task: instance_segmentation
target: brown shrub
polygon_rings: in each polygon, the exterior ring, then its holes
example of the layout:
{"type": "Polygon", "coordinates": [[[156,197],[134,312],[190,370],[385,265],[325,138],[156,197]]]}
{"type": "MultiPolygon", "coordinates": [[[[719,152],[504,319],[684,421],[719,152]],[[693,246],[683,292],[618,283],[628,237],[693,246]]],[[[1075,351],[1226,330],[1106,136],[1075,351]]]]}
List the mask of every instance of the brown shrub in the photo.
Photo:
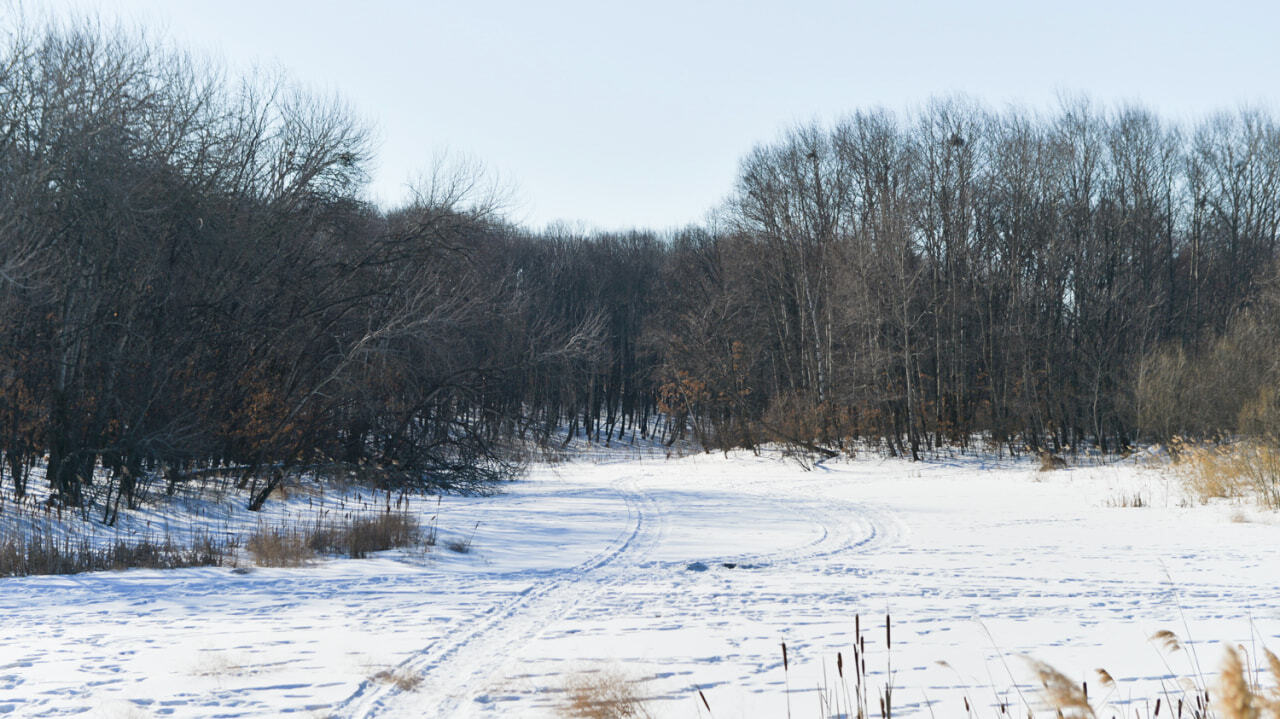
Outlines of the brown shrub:
{"type": "Polygon", "coordinates": [[[307,538],[307,546],[316,553],[342,553],[354,558],[365,558],[369,553],[413,545],[421,534],[418,520],[408,513],[390,511],[367,516],[357,516],[341,521],[326,522],[318,521],[312,526],[307,538]]]}
{"type": "Polygon", "coordinates": [[[1044,472],[1067,468],[1067,463],[1063,458],[1048,451],[1041,451],[1039,454],[1040,466],[1039,471],[1044,472]]]}
{"type": "Polygon", "coordinates": [[[280,528],[269,529],[260,527],[247,541],[246,547],[254,557],[256,564],[269,567],[294,567],[302,565],[316,554],[308,545],[307,536],[297,531],[280,528]]]}

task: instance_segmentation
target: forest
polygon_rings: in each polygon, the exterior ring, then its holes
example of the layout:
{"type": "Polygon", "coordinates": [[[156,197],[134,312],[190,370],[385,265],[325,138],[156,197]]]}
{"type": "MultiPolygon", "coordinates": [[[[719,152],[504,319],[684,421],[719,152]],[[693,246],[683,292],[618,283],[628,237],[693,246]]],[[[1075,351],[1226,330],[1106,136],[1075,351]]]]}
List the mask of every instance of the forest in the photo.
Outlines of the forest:
{"type": "Polygon", "coordinates": [[[1234,108],[1184,124],[1137,105],[1103,106],[1085,97],[1066,97],[1051,111],[991,107],[963,98],[936,98],[907,113],[858,107],[838,123],[801,125],[744,152],[735,183],[701,227],[599,233],[510,223],[480,169],[467,164],[429,168],[406,204],[386,209],[362,199],[372,155],[371,127],[339,99],[318,95],[273,74],[234,76],[139,36],[71,23],[14,29],[0,52],[0,489],[21,499],[33,466],[45,467],[58,506],[81,506],[87,493],[116,505],[210,472],[229,477],[255,510],[288,475],[310,471],[353,471],[393,486],[473,489],[514,474],[531,451],[585,437],[598,443],[689,440],[711,450],[777,443],[817,456],[865,448],[916,459],[942,447],[1115,452],[1176,437],[1272,436],[1280,426],[1280,291],[1275,274],[1280,226],[1280,124],[1263,109],[1234,108]]]}

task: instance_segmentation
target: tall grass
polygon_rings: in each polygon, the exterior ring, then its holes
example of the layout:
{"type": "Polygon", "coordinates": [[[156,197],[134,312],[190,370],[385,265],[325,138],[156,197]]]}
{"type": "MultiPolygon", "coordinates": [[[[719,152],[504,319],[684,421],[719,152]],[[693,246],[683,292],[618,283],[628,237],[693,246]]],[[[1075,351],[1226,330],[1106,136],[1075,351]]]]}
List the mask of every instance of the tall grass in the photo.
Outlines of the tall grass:
{"type": "MultiPolygon", "coordinates": [[[[1196,675],[1161,688],[1158,694],[1148,697],[1121,696],[1115,678],[1105,669],[1094,670],[1093,679],[1104,691],[1091,693],[1088,679],[1075,680],[1049,663],[1023,656],[1032,688],[1014,684],[1015,696],[1011,698],[994,686],[974,688],[995,698],[982,704],[966,692],[952,705],[935,703],[925,697],[923,712],[929,717],[989,717],[996,719],[1048,717],[1062,719],[1163,719],[1280,719],[1280,657],[1263,647],[1262,656],[1251,658],[1243,646],[1227,647],[1217,677],[1196,675]]],[[[845,663],[843,651],[836,652],[834,681],[824,662],[822,683],[818,687],[816,715],[825,719],[892,719],[895,709],[893,698],[897,691],[892,674],[890,619],[886,616],[883,685],[873,689],[867,673],[867,642],[856,617],[852,663],[845,663]]],[[[1151,637],[1151,644],[1167,655],[1184,651],[1184,645],[1175,633],[1163,629],[1151,637]]],[[[789,665],[784,649],[783,663],[786,716],[791,716],[789,665]]],[[[713,717],[713,705],[699,689],[693,699],[713,717]]]]}
{"type": "Polygon", "coordinates": [[[226,566],[235,564],[238,543],[233,537],[219,538],[209,534],[201,534],[181,543],[169,536],[128,539],[121,538],[105,543],[93,541],[90,537],[73,533],[56,533],[36,524],[24,531],[9,531],[0,536],[0,577],[80,573],[84,572],[136,568],[165,569],[202,566],[226,566]]]}
{"type": "Polygon", "coordinates": [[[242,546],[259,566],[297,566],[318,555],[340,555],[361,559],[375,552],[417,544],[421,533],[418,520],[406,511],[380,510],[366,513],[349,512],[332,519],[326,512],[317,513],[312,519],[287,524],[261,525],[246,537],[232,532],[193,531],[175,536],[166,531],[138,536],[122,532],[117,536],[102,536],[102,527],[75,517],[64,521],[23,516],[10,523],[0,525],[0,577],[63,574],[136,568],[167,569],[207,566],[237,566],[242,546]]]}
{"type": "Polygon", "coordinates": [[[837,717],[841,719],[869,719],[874,716],[872,706],[878,707],[879,716],[889,719],[894,715],[894,691],[891,652],[892,644],[891,615],[885,615],[884,637],[885,643],[885,680],[879,689],[874,689],[867,673],[867,646],[860,615],[854,615],[855,635],[852,647],[852,663],[846,667],[843,651],[837,651],[835,659],[835,681],[829,681],[824,663],[823,683],[819,688],[818,699],[822,717],[837,717]],[[875,701],[874,706],[871,700],[874,695],[875,701]]]}
{"type": "Polygon", "coordinates": [[[416,544],[421,534],[418,520],[408,512],[391,510],[362,515],[348,513],[340,518],[317,516],[311,520],[283,526],[261,526],[248,539],[246,546],[259,566],[299,566],[315,556],[323,554],[339,554],[354,558],[365,558],[371,553],[416,544]]]}
{"type": "Polygon", "coordinates": [[[334,500],[326,500],[324,482],[279,486],[280,500],[291,495],[299,513],[288,519],[260,523],[255,529],[236,513],[245,511],[234,497],[226,496],[226,478],[212,472],[199,473],[198,480],[181,484],[172,495],[139,498],[139,507],[118,507],[114,497],[90,490],[107,486],[105,481],[88,486],[81,506],[65,506],[44,496],[52,492],[38,470],[21,499],[10,499],[0,492],[0,577],[143,568],[165,569],[199,566],[235,566],[246,559],[262,566],[297,566],[318,555],[340,555],[355,558],[424,541],[418,519],[409,512],[408,494],[333,482],[341,494],[334,500]]]}
{"type": "Polygon", "coordinates": [[[1179,467],[1187,488],[1203,503],[1215,498],[1235,498],[1254,497],[1262,507],[1280,511],[1280,444],[1250,439],[1226,444],[1212,445],[1179,442],[1174,445],[1179,467]]]}

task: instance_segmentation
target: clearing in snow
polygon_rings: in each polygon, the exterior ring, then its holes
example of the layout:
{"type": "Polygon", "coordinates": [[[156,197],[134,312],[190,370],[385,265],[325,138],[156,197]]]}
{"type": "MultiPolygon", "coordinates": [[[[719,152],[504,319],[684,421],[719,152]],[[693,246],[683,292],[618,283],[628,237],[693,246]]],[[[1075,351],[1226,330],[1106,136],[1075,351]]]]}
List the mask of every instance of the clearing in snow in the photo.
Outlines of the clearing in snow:
{"type": "MultiPolygon", "coordinates": [[[[915,463],[870,458],[826,462],[809,471],[773,455],[703,455],[668,460],[606,453],[558,465],[539,465],[496,497],[443,497],[435,547],[387,551],[365,560],[326,560],[296,568],[141,570],[0,580],[0,711],[23,716],[217,716],[560,717],[569,688],[586,676],[622,676],[655,717],[706,716],[700,690],[716,717],[815,717],[848,706],[837,673],[837,651],[849,663],[859,616],[872,706],[891,675],[894,716],[959,716],[967,699],[978,716],[996,716],[1001,702],[1023,715],[1040,706],[1030,657],[1049,663],[1075,682],[1088,681],[1093,702],[1115,706],[1184,696],[1183,683],[1212,684],[1225,644],[1280,649],[1280,540],[1276,515],[1241,504],[1198,505],[1168,471],[1133,460],[1043,473],[1032,463],[960,457],[915,463]],[[1178,634],[1181,652],[1149,639],[1162,629],[1178,634]],[[892,649],[884,650],[886,615],[892,615],[892,649]],[[1114,687],[1097,682],[1097,668],[1116,678],[1114,687]],[[445,548],[471,541],[464,553],[445,548]]],[[[298,493],[267,505],[267,523],[355,500],[298,493]]],[[[237,531],[253,518],[203,520],[205,530],[237,531]]],[[[429,527],[437,499],[411,500],[429,527]]]]}

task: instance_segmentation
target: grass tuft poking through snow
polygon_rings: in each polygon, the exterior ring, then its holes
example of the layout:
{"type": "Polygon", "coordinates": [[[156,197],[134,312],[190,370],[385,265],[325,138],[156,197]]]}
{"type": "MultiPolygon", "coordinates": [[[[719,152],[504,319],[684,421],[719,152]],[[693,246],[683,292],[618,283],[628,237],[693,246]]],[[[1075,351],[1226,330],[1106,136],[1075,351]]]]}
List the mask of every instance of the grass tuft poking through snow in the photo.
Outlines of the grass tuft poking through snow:
{"type": "MultiPolygon", "coordinates": [[[[479,522],[476,522],[471,533],[464,539],[458,539],[450,541],[446,544],[446,548],[453,552],[461,554],[466,554],[471,551],[474,535],[479,526],[479,522]]],[[[434,535],[434,526],[433,528],[433,537],[434,535]]]]}
{"type": "Polygon", "coordinates": [[[393,686],[400,691],[405,692],[416,691],[421,685],[423,681],[422,675],[405,668],[383,669],[372,676],[375,681],[393,686]]]}
{"type": "Polygon", "coordinates": [[[606,669],[597,671],[580,673],[569,678],[565,685],[566,699],[561,711],[562,716],[574,719],[649,719],[653,716],[647,707],[645,699],[637,682],[628,678],[617,670],[606,669]]]}

